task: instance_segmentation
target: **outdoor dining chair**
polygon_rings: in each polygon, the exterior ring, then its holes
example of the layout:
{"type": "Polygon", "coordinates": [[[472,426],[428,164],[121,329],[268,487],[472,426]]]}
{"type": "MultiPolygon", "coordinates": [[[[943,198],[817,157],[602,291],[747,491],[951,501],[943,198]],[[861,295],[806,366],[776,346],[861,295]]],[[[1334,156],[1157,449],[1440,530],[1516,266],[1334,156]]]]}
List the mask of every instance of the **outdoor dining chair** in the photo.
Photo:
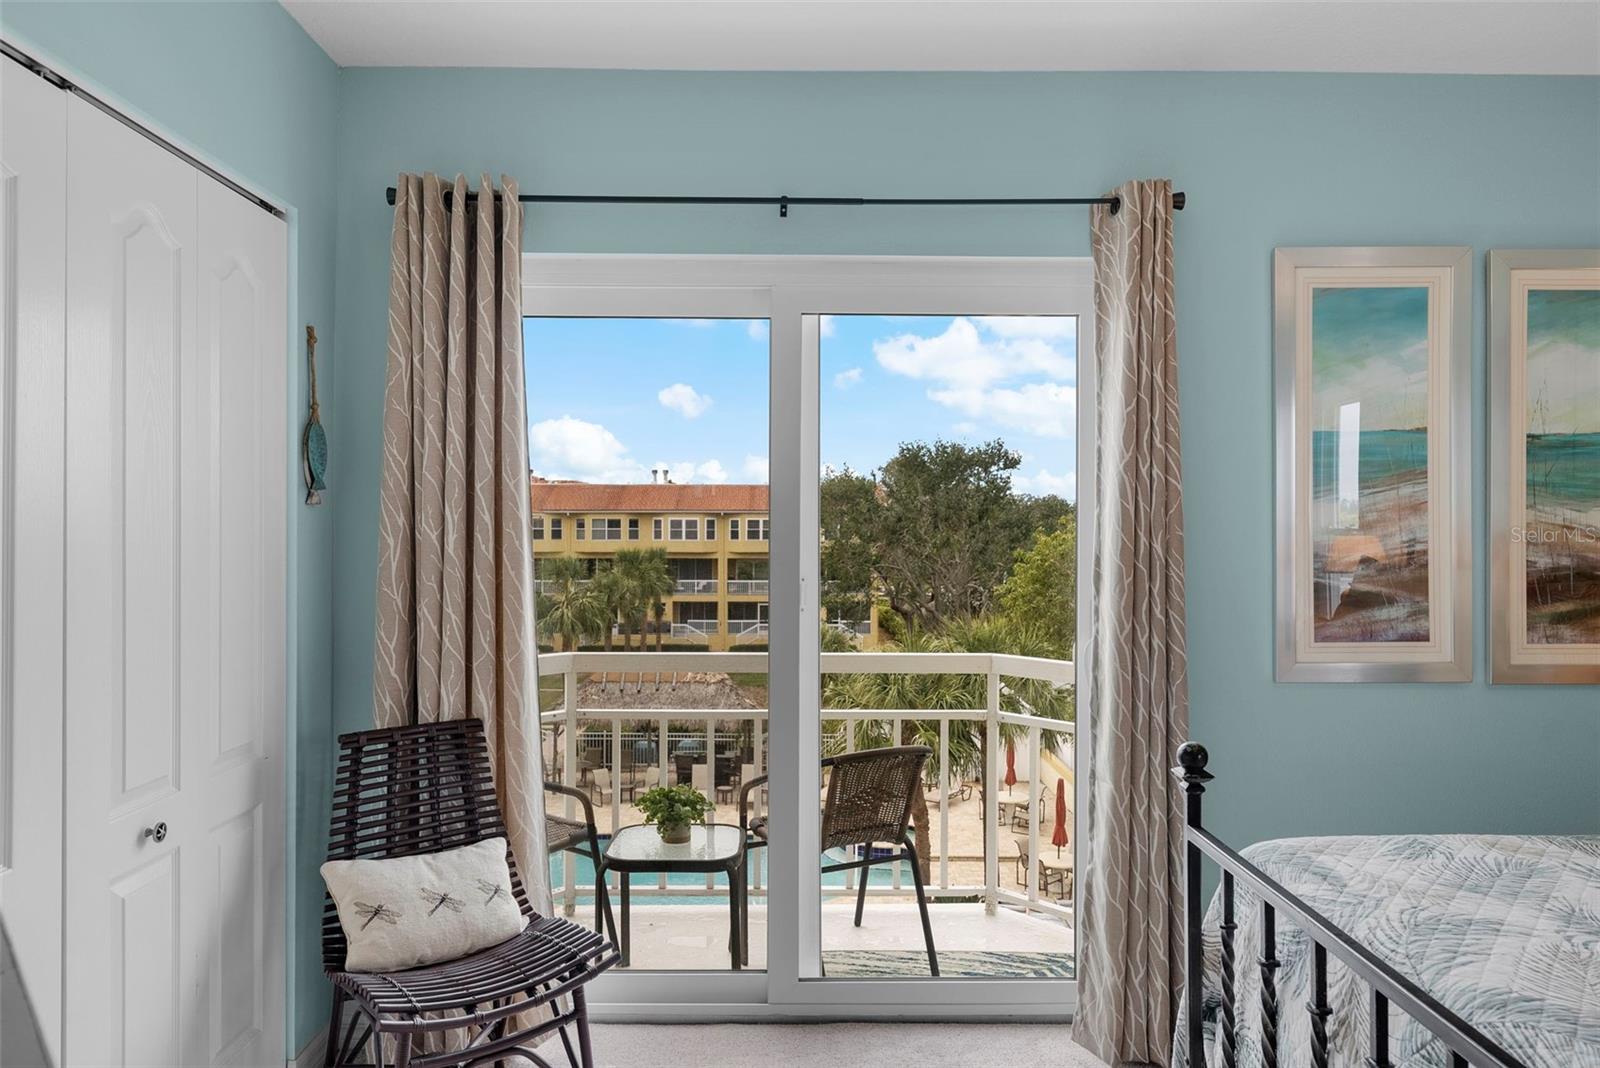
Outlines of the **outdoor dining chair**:
{"type": "MultiPolygon", "coordinates": [[[[820,852],[825,855],[831,850],[859,850],[856,859],[821,865],[820,874],[859,869],[854,925],[861,926],[871,867],[909,861],[932,976],[940,975],[917,848],[910,833],[913,800],[921,785],[922,768],[933,751],[927,746],[904,746],[869,750],[822,759],[821,767],[827,775],[827,786],[821,819],[820,852]],[[872,848],[879,843],[899,846],[897,852],[872,848]]],[[[768,845],[768,821],[766,817],[749,818],[748,803],[751,792],[768,782],[765,774],[742,784],[739,799],[740,826],[746,833],[746,852],[768,845]]],[[[748,896],[741,904],[739,923],[742,960],[748,963],[748,896]]]]}
{"type": "Polygon", "coordinates": [[[584,819],[580,821],[555,814],[547,802],[545,820],[547,851],[552,855],[563,851],[590,858],[594,870],[595,930],[603,935],[609,930],[612,943],[617,944],[617,931],[609,897],[604,865],[604,853],[599,844],[598,832],[591,800],[585,791],[546,780],[544,784],[544,791],[571,798],[581,805],[584,819]]]}
{"type": "MultiPolygon", "coordinates": [[[[505,942],[455,960],[389,973],[346,972],[346,940],[332,896],[326,898],[322,924],[323,966],[334,987],[325,1066],[337,1068],[356,1064],[370,1038],[374,1064],[386,1066],[385,1038],[393,1042],[395,1068],[440,1068],[486,1063],[515,1053],[546,1065],[533,1050],[539,1037],[558,1030],[569,1061],[578,1068],[594,1066],[583,985],[619,961],[615,948],[600,935],[564,919],[539,915],[528,900],[512,851],[506,850],[512,890],[528,926],[505,942]],[[428,1035],[461,1032],[465,1048],[428,1053],[428,1035]]],[[[379,859],[430,854],[507,835],[496,797],[482,720],[466,719],[423,725],[365,731],[341,735],[328,860],[379,859]]]]}

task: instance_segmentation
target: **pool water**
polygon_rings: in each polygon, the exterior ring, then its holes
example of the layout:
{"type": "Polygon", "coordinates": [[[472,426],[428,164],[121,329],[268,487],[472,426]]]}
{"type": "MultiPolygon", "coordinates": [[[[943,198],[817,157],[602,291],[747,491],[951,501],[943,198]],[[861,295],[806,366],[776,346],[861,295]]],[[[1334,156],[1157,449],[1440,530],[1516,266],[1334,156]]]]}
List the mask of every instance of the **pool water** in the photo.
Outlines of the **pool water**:
{"type": "MultiPolygon", "coordinates": [[[[593,864],[588,857],[570,853],[557,853],[550,857],[550,877],[552,890],[558,895],[565,884],[565,863],[572,863],[578,904],[592,904],[594,876],[593,864]]],[[[726,905],[726,874],[714,874],[713,886],[721,890],[722,894],[681,895],[675,894],[649,898],[649,905],[726,905]]],[[[668,887],[698,887],[704,889],[706,877],[704,873],[677,872],[666,875],[668,887]]],[[[895,875],[890,865],[881,865],[870,869],[869,886],[891,886],[895,875]]],[[[638,890],[647,891],[658,887],[661,876],[655,873],[632,873],[630,886],[638,890]]],[[[821,874],[821,886],[844,890],[846,871],[821,874]]],[[[901,861],[899,865],[902,886],[909,890],[912,884],[909,862],[901,861]]],[[[831,850],[822,857],[826,863],[839,863],[847,858],[844,850],[831,850]]],[[[764,877],[766,870],[764,853],[758,852],[749,859],[753,865],[758,865],[764,877]]],[[[751,897],[765,898],[764,890],[751,889],[751,897]]],[[[606,847],[610,837],[603,835],[599,839],[602,852],[606,847]]],[[[612,873],[614,881],[623,878],[622,873],[612,873]]]]}

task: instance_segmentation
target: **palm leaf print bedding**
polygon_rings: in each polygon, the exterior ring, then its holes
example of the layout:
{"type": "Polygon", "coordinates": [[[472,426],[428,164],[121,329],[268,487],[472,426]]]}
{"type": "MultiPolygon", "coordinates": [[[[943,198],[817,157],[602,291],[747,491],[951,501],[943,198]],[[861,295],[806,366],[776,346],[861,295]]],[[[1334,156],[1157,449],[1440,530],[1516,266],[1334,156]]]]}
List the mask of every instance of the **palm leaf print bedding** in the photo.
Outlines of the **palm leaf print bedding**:
{"type": "MultiPolygon", "coordinates": [[[[1294,838],[1257,843],[1240,852],[1258,868],[1531,1068],[1600,1068],[1600,836],[1407,835],[1403,836],[1294,838]]],[[[1280,1065],[1306,1064],[1310,1060],[1311,942],[1290,920],[1280,915],[1277,934],[1280,1065]]],[[[1238,1068],[1260,1068],[1259,901],[1240,887],[1235,899],[1238,1068]]],[[[1362,1068],[1366,1063],[1369,1020],[1368,988],[1329,954],[1330,1059],[1334,1068],[1362,1068]]],[[[1205,922],[1204,1010],[1208,1021],[1208,1065],[1221,1065],[1218,1042],[1221,891],[1211,899],[1205,922]]],[[[1421,1026],[1395,1012],[1391,1019],[1391,1062],[1398,1068],[1445,1068],[1447,1052],[1421,1026]]],[[[1172,1065],[1186,1068],[1181,1025],[1172,1065]]]]}

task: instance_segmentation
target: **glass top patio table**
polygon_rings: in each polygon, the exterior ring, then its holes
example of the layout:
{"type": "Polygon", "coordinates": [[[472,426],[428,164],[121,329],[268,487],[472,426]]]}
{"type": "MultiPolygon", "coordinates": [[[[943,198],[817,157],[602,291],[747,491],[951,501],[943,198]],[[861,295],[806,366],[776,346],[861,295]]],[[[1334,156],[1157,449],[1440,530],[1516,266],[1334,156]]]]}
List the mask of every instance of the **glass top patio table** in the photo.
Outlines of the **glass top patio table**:
{"type": "Polygon", "coordinates": [[[630,825],[616,831],[606,851],[606,865],[619,870],[668,871],[722,871],[741,860],[746,841],[744,832],[737,826],[714,824],[692,824],[690,828],[690,840],[686,843],[665,843],[655,825],[630,825]]]}

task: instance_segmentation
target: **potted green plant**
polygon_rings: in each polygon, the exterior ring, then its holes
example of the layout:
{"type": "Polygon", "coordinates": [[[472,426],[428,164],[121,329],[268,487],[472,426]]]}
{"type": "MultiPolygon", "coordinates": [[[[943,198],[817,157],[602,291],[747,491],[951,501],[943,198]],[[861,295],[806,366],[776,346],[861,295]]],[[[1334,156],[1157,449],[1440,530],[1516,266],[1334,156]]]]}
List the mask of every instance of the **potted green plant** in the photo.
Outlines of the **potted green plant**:
{"type": "Polygon", "coordinates": [[[689,828],[691,824],[701,822],[714,811],[714,804],[703,794],[690,785],[658,786],[646,791],[637,798],[635,805],[644,814],[646,824],[656,824],[665,843],[684,843],[689,841],[689,828]]]}

